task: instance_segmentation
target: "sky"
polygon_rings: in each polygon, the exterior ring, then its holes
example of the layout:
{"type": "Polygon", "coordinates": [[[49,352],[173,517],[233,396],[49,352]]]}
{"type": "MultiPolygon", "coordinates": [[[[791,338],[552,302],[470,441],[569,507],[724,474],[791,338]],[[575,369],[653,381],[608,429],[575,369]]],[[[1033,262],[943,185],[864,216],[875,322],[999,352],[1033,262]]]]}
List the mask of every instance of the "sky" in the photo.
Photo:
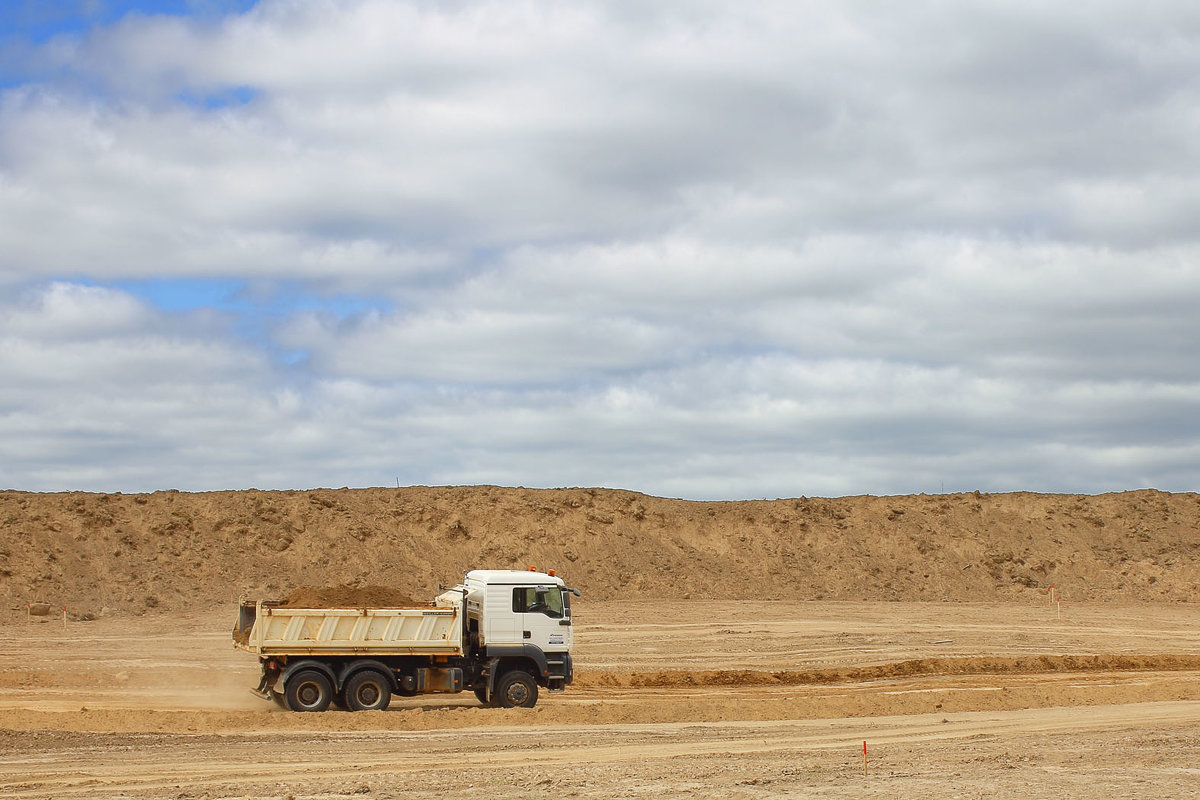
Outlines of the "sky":
{"type": "Polygon", "coordinates": [[[803,2],[455,0],[12,0],[0,9],[0,488],[139,492],[419,485],[594,486],[706,500],[970,491],[1106,492],[1142,488],[1195,492],[1200,482],[1200,5],[1189,2],[803,2]]]}

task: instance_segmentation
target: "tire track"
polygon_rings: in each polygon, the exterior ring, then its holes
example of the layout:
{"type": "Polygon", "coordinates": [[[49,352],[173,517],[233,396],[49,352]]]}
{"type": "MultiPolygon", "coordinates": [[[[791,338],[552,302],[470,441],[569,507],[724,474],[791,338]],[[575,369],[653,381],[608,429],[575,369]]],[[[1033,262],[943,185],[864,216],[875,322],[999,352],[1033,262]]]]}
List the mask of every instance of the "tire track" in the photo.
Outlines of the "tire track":
{"type": "Polygon", "coordinates": [[[1200,655],[1161,654],[1139,655],[1098,654],[1086,655],[1046,655],[1011,657],[950,657],[922,658],[869,666],[795,670],[679,670],[636,672],[592,672],[577,675],[573,687],[578,688],[677,688],[711,686],[794,686],[814,684],[858,683],[884,679],[926,676],[1019,675],[1065,673],[1155,671],[1200,671],[1200,655]]]}

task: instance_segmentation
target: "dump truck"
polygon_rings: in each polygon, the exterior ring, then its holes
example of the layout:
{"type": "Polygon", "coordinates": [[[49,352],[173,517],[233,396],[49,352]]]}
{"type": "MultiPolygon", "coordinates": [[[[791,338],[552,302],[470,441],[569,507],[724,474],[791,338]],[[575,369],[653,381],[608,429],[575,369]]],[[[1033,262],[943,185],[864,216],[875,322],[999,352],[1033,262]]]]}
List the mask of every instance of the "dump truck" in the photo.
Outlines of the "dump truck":
{"type": "Polygon", "coordinates": [[[410,608],[290,608],[281,601],[242,600],[233,634],[234,646],[257,656],[263,673],[254,694],[295,712],[321,712],[333,705],[351,711],[387,709],[392,697],[471,690],[483,705],[491,707],[534,707],[540,690],[562,692],[573,679],[571,597],[581,594],[553,573],[530,570],[471,570],[461,584],[440,593],[430,605],[410,608]]]}

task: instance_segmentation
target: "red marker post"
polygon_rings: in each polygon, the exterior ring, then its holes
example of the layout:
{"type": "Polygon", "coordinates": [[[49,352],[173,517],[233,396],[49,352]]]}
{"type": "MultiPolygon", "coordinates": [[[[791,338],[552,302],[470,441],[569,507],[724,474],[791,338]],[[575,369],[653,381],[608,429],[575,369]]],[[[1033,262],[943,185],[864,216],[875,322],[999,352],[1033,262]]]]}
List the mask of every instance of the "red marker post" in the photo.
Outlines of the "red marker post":
{"type": "Polygon", "coordinates": [[[867,770],[868,766],[867,757],[868,750],[867,749],[867,743],[864,739],[863,744],[863,755],[864,773],[864,777],[866,777],[868,773],[867,770]]]}

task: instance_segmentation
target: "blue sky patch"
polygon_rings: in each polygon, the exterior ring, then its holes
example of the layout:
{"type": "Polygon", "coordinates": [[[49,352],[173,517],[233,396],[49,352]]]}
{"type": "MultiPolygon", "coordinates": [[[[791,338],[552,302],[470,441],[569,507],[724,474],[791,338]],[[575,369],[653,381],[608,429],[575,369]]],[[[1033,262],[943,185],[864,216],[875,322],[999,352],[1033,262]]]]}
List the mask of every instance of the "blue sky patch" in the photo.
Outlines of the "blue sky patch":
{"type": "Polygon", "coordinates": [[[307,350],[281,349],[272,334],[273,328],[290,315],[305,311],[316,312],[342,320],[373,311],[387,313],[394,310],[394,304],[386,298],[339,293],[322,293],[299,281],[272,282],[222,278],[179,278],[145,279],[104,282],[75,278],[74,283],[123,291],[142,300],[160,311],[171,314],[181,314],[209,309],[229,315],[231,320],[230,332],[240,339],[260,348],[279,364],[291,368],[302,368],[309,357],[307,350]]]}
{"type": "MultiPolygon", "coordinates": [[[[36,68],[31,68],[31,58],[35,49],[60,36],[83,37],[96,28],[111,25],[132,14],[144,16],[171,16],[205,20],[248,11],[256,5],[257,0],[0,0],[0,90],[18,88],[36,77],[36,68]]],[[[246,87],[236,87],[209,95],[180,98],[187,102],[207,108],[220,108],[245,104],[254,98],[254,91],[246,87]]]]}
{"type": "Polygon", "coordinates": [[[233,279],[153,279],[120,281],[109,284],[103,284],[139,297],[160,310],[171,312],[189,311],[205,308],[225,310],[235,310],[235,297],[246,282],[233,279]]]}
{"type": "Polygon", "coordinates": [[[95,27],[114,23],[132,13],[150,16],[155,15],[184,16],[200,18],[212,18],[248,10],[256,4],[255,0],[15,0],[0,4],[0,41],[18,39],[40,44],[62,34],[81,35],[95,27]]]}
{"type": "Polygon", "coordinates": [[[241,86],[203,94],[187,91],[178,94],[177,98],[186,104],[207,110],[214,110],[247,105],[259,95],[259,91],[253,88],[241,86]]]}
{"type": "Polygon", "coordinates": [[[92,285],[106,285],[141,298],[160,310],[168,312],[184,312],[208,308],[220,311],[244,314],[279,316],[300,311],[319,311],[343,318],[370,311],[388,312],[393,308],[391,301],[385,298],[338,293],[327,294],[313,291],[312,287],[298,281],[254,282],[238,279],[163,278],[118,281],[106,284],[92,281],[80,281],[92,285]]]}

